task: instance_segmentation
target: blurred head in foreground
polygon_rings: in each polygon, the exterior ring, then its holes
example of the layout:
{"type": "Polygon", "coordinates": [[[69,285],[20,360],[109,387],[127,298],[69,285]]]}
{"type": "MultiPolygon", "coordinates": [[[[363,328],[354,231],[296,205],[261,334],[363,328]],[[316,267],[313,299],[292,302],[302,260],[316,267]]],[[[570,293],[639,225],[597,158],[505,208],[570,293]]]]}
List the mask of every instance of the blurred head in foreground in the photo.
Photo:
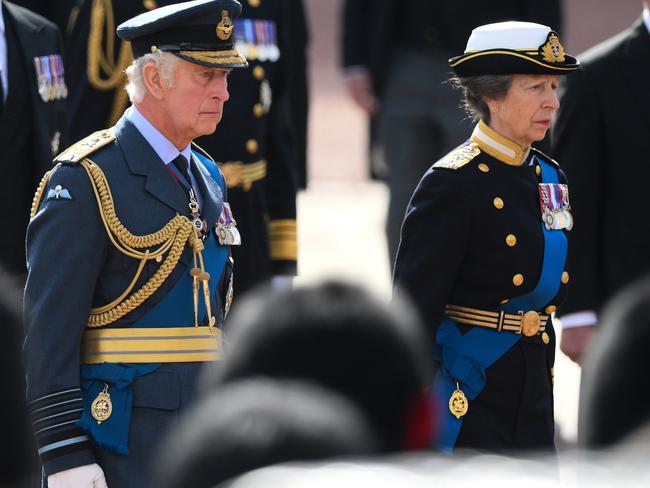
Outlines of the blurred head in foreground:
{"type": "Polygon", "coordinates": [[[318,285],[300,288],[284,293],[259,291],[240,303],[228,326],[227,332],[228,342],[224,360],[207,369],[204,378],[204,390],[217,391],[226,383],[250,377],[268,377],[309,381],[344,395],[360,408],[377,434],[383,452],[422,448],[429,445],[432,437],[433,415],[428,387],[433,374],[427,339],[412,307],[401,301],[395,301],[389,307],[358,286],[330,281],[318,285]]]}
{"type": "Polygon", "coordinates": [[[208,488],[255,469],[287,461],[322,460],[342,456],[366,456],[377,452],[377,444],[363,415],[353,404],[340,395],[311,384],[260,379],[248,379],[223,386],[219,391],[206,396],[185,414],[177,428],[172,431],[161,453],[156,487],[165,488],[208,488]]]}

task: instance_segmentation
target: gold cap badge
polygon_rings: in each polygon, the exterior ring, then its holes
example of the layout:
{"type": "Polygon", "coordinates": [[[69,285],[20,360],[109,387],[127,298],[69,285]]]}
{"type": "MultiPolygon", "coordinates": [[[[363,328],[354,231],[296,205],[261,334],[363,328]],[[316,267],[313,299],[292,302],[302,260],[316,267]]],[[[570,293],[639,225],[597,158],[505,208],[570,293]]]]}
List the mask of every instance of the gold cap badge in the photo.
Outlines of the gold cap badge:
{"type": "Polygon", "coordinates": [[[551,62],[551,63],[564,62],[565,60],[564,48],[563,48],[558,37],[554,32],[550,32],[548,36],[547,40],[539,49],[544,61],[551,62]]]}
{"type": "Polygon", "coordinates": [[[227,10],[221,10],[221,20],[218,24],[216,28],[216,34],[219,39],[224,41],[229,39],[232,33],[233,28],[233,24],[230,18],[227,10]]]}

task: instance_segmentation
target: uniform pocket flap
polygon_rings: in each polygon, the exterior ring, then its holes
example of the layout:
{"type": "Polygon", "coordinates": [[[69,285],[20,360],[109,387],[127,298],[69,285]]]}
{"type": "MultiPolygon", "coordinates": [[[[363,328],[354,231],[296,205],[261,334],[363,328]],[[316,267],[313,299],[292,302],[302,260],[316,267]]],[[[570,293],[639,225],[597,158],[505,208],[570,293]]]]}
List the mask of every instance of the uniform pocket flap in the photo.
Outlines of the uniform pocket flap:
{"type": "Polygon", "coordinates": [[[133,407],[137,407],[154,408],[166,410],[177,410],[180,406],[180,380],[178,376],[175,372],[158,370],[146,375],[135,377],[133,385],[133,399],[132,403],[133,407]]]}

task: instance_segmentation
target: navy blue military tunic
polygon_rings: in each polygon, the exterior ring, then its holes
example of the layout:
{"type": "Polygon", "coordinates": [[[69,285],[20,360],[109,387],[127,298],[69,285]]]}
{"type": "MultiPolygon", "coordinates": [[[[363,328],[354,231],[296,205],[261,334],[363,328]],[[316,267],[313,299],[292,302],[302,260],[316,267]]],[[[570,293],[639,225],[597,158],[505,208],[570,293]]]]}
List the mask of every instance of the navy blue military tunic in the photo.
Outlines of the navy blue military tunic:
{"type": "MultiPolygon", "coordinates": [[[[534,150],[524,155],[518,146],[490,130],[485,124],[479,123],[470,140],[431,167],[419,184],[407,209],[394,275],[395,289],[404,291],[414,300],[431,337],[434,355],[439,358],[443,354],[436,343],[438,328],[445,316],[446,304],[494,312],[509,300],[533,291],[540,277],[544,252],[544,239],[538,186],[541,172],[537,161],[541,159],[557,164],[534,150]],[[474,149],[468,153],[468,143],[474,149]]],[[[469,411],[463,418],[456,446],[501,451],[519,448],[552,448],[554,433],[552,379],[554,359],[555,336],[550,318],[545,331],[529,337],[524,336],[485,371],[486,385],[477,398],[469,401],[469,411]]],[[[565,269],[554,297],[537,310],[540,314],[551,314],[563,300],[569,275],[565,269]]],[[[462,335],[474,326],[457,324],[462,335]]],[[[560,171],[560,183],[566,183],[560,171]]]]}
{"type": "MultiPolygon", "coordinates": [[[[150,361],[158,364],[130,366],[108,360],[100,364],[87,365],[84,337],[91,309],[109,304],[127,289],[141,262],[118,250],[108,235],[89,176],[79,162],[64,163],[50,175],[40,206],[30,222],[27,235],[28,275],[25,297],[27,328],[24,348],[29,404],[45,475],[98,461],[105,473],[109,486],[145,486],[154,448],[162,439],[166,427],[175,421],[179,411],[192,400],[201,359],[182,362],[150,361]],[[90,402],[105,381],[113,399],[114,411],[109,419],[99,425],[89,416],[90,402]],[[134,370],[136,377],[126,380],[126,389],[108,379],[114,376],[124,383],[125,375],[134,370]],[[118,404],[128,406],[118,412],[118,404]],[[111,422],[119,428],[112,432],[111,422]],[[84,415],[91,421],[83,424],[84,415]]],[[[141,236],[157,232],[178,215],[189,217],[188,195],[127,116],[123,116],[114,129],[97,133],[77,146],[95,164],[102,170],[110,187],[118,219],[131,234],[141,236]]],[[[202,199],[201,212],[210,232],[205,242],[205,269],[211,272],[209,301],[218,328],[223,322],[231,271],[228,247],[218,243],[214,230],[223,209],[225,185],[216,164],[193,151],[193,173],[202,199]]],[[[140,305],[108,325],[114,331],[128,331],[134,329],[180,327],[194,329],[192,289],[187,276],[193,264],[192,251],[186,243],[178,262],[159,288],[140,305]]],[[[158,272],[165,260],[148,259],[133,289],[137,290],[158,272]]],[[[199,308],[200,325],[206,325],[206,307],[199,308]]]]}

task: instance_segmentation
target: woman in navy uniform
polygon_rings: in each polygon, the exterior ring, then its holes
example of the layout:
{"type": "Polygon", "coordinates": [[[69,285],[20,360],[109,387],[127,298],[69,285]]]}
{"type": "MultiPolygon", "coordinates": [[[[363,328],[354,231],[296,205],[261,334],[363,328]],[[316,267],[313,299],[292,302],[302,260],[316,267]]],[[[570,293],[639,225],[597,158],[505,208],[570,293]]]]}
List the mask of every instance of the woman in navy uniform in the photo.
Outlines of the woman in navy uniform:
{"type": "Polygon", "coordinates": [[[478,27],[471,33],[465,53],[449,60],[467,107],[478,123],[469,139],[433,165],[422,178],[412,198],[405,217],[394,276],[395,290],[407,292],[414,300],[431,333],[435,359],[441,364],[434,386],[441,403],[442,422],[438,447],[445,452],[461,447],[504,452],[526,449],[553,449],[554,427],[552,381],[555,338],[551,316],[564,297],[569,276],[566,270],[567,232],[572,226],[566,181],[557,163],[530,146],[543,139],[559,104],[556,92],[559,77],[578,68],[578,61],[565,53],[556,33],[539,23],[505,22],[478,27]]]}

